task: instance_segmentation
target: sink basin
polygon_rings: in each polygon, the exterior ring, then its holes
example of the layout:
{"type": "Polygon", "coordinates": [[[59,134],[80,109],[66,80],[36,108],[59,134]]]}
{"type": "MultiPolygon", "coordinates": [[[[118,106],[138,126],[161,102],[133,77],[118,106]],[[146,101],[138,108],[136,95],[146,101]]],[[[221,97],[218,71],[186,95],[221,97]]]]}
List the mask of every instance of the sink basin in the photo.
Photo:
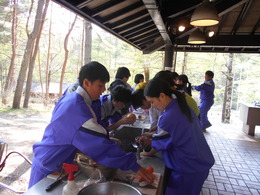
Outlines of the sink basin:
{"type": "MultiPolygon", "coordinates": [[[[115,132],[114,137],[120,140],[121,141],[121,145],[122,149],[126,152],[136,152],[136,147],[135,149],[132,145],[133,142],[135,142],[135,138],[141,135],[142,133],[142,128],[138,127],[130,126],[123,126],[123,127],[115,132]]],[[[147,132],[148,130],[149,129],[144,129],[144,132],[147,132]]]]}

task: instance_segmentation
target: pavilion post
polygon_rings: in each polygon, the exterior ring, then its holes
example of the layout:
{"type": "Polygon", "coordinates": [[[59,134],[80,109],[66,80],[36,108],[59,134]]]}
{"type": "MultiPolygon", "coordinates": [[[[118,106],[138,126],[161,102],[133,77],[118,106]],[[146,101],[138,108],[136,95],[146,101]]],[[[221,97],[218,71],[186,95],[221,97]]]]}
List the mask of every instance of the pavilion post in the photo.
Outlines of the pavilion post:
{"type": "Polygon", "coordinates": [[[164,68],[165,70],[169,70],[172,71],[173,67],[173,58],[174,48],[172,44],[166,44],[165,47],[165,55],[164,64],[164,68]]]}

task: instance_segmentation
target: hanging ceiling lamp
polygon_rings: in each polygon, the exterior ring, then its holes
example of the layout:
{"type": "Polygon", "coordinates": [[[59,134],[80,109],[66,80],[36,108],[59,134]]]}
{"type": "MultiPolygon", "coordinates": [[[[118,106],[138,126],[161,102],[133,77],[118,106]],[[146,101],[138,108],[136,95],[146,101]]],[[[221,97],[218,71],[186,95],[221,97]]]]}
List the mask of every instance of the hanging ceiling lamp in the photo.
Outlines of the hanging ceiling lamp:
{"type": "Polygon", "coordinates": [[[191,33],[188,39],[188,43],[191,44],[202,44],[206,43],[206,39],[204,34],[201,32],[199,28],[198,28],[193,32],[191,33]]]}
{"type": "Polygon", "coordinates": [[[190,23],[191,25],[196,26],[210,26],[215,25],[219,23],[219,19],[217,11],[213,4],[210,3],[209,0],[204,0],[203,3],[196,8],[191,18],[190,23]]]}

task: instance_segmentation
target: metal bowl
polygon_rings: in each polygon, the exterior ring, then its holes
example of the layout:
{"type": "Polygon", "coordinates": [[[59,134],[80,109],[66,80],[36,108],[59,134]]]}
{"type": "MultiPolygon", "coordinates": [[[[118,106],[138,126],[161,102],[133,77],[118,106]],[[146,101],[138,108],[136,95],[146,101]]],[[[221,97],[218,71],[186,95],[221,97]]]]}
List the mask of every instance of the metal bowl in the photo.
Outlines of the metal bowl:
{"type": "Polygon", "coordinates": [[[118,182],[114,182],[110,181],[112,182],[105,182],[92,184],[88,186],[83,188],[78,194],[79,195],[119,195],[142,195],[142,193],[134,187],[130,185],[124,183],[118,182]]]}
{"type": "Polygon", "coordinates": [[[76,159],[78,166],[79,164],[80,170],[82,173],[88,177],[92,174],[94,169],[99,169],[101,173],[105,178],[107,180],[112,180],[114,176],[115,176],[118,169],[116,168],[112,168],[99,164],[95,162],[89,157],[82,153],[77,153],[76,155],[76,159]]]}

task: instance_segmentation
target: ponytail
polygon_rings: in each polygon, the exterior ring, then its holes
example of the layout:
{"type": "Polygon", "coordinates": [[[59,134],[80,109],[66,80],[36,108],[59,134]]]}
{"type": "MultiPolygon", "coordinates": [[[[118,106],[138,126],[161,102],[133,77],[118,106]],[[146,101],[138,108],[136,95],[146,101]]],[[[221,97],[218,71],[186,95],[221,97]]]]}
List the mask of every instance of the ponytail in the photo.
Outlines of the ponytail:
{"type": "Polygon", "coordinates": [[[187,89],[187,93],[191,96],[192,96],[191,92],[192,90],[191,83],[190,82],[186,83],[188,84],[187,89]]]}
{"type": "Polygon", "coordinates": [[[187,116],[189,121],[191,122],[193,121],[191,112],[189,107],[185,98],[185,93],[182,93],[176,90],[172,90],[172,93],[177,97],[177,101],[180,108],[183,114],[187,116]]]}

